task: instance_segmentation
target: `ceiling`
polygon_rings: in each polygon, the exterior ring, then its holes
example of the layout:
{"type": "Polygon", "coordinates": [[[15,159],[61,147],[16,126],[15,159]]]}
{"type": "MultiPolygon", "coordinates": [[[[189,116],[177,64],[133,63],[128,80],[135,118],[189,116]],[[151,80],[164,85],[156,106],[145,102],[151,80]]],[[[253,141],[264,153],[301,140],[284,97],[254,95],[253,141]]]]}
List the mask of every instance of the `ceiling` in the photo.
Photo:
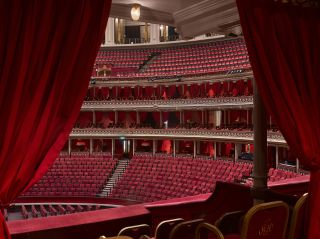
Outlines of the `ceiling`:
{"type": "Polygon", "coordinates": [[[240,34],[241,30],[238,13],[235,0],[113,0],[110,13],[110,17],[116,17],[126,19],[131,19],[130,15],[130,11],[132,4],[137,3],[142,6],[141,11],[140,21],[151,23],[157,23],[166,25],[175,26],[180,34],[184,39],[211,32],[219,34],[230,34],[228,33],[240,34]]]}

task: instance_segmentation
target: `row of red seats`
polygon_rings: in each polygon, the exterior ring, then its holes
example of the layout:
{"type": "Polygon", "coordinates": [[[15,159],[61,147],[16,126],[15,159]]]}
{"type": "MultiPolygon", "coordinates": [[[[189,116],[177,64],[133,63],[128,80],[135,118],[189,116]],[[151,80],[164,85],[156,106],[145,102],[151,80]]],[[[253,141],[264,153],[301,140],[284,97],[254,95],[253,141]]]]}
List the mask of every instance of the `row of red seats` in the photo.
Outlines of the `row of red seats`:
{"type": "Polygon", "coordinates": [[[210,73],[211,74],[223,71],[238,69],[243,69],[250,68],[250,66],[247,53],[243,39],[240,38],[231,40],[198,44],[191,44],[188,46],[169,46],[168,48],[150,49],[143,51],[136,49],[112,51],[103,50],[98,55],[95,66],[96,68],[100,68],[103,64],[115,66],[138,67],[146,61],[152,58],[152,60],[144,72],[133,73],[123,72],[124,73],[118,72],[117,75],[120,76],[138,77],[136,76],[149,77],[155,76],[159,73],[166,73],[163,75],[184,75],[210,73]],[[153,58],[151,54],[157,52],[157,57],[153,58]]]}
{"type": "Polygon", "coordinates": [[[252,164],[246,164],[234,163],[230,161],[216,160],[211,160],[200,158],[195,159],[188,157],[162,157],[157,156],[153,157],[149,155],[147,156],[135,156],[132,160],[124,175],[117,184],[109,197],[114,198],[126,199],[145,202],[195,195],[209,192],[214,189],[216,181],[232,181],[242,178],[242,174],[252,169],[252,164]]]}
{"type": "MultiPolygon", "coordinates": [[[[21,205],[20,211],[23,219],[33,218],[44,217],[60,215],[68,214],[87,211],[98,210],[104,208],[99,205],[69,205],[71,204],[63,205],[50,205],[52,204],[46,205],[41,205],[43,204],[39,205],[21,205]]],[[[11,211],[15,211],[15,206],[13,206],[8,209],[9,213],[9,215],[11,211]]]]}
{"type": "Polygon", "coordinates": [[[23,196],[91,196],[95,197],[102,189],[105,184],[111,176],[117,164],[117,160],[108,157],[100,156],[102,157],[88,158],[58,158],[53,165],[39,182],[34,185],[26,192],[25,192],[23,196]]]}
{"type": "Polygon", "coordinates": [[[278,181],[282,180],[296,177],[301,176],[301,175],[295,172],[288,171],[280,169],[270,168],[268,173],[269,181],[278,181]]]}

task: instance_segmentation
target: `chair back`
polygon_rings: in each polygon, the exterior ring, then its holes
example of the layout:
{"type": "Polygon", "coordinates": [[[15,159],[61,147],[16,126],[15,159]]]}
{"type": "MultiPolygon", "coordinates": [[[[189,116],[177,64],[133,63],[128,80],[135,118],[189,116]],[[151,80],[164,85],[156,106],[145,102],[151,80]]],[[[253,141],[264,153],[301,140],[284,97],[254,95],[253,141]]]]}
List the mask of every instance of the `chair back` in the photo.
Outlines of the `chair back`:
{"type": "Polygon", "coordinates": [[[120,231],[118,234],[118,236],[128,236],[134,239],[138,239],[142,236],[145,235],[150,236],[151,230],[150,226],[146,224],[141,224],[139,225],[129,226],[122,229],[120,231]]]}
{"type": "Polygon", "coordinates": [[[253,206],[246,214],[243,220],[241,231],[241,239],[255,239],[259,238],[268,239],[284,239],[285,237],[288,220],[289,212],[288,205],[281,201],[276,201],[272,202],[264,203],[253,206]]]}
{"type": "Polygon", "coordinates": [[[215,226],[208,223],[202,223],[200,224],[199,224],[196,230],[195,237],[195,239],[199,239],[203,238],[208,239],[208,238],[213,239],[224,239],[224,237],[220,230],[215,226]],[[205,237],[202,236],[203,231],[205,231],[206,232],[205,237]]]}
{"type": "Polygon", "coordinates": [[[156,229],[155,234],[155,239],[168,239],[171,231],[176,225],[184,221],[184,219],[180,218],[176,218],[174,219],[166,220],[159,223],[156,229]]]}
{"type": "Polygon", "coordinates": [[[222,235],[235,234],[240,234],[242,223],[244,216],[246,213],[246,211],[232,211],[234,212],[230,212],[226,213],[219,218],[215,223],[215,226],[224,234],[222,235]]]}
{"type": "Polygon", "coordinates": [[[304,221],[306,218],[307,207],[307,203],[308,193],[305,193],[296,203],[293,209],[292,216],[291,214],[290,226],[288,235],[288,239],[297,239],[306,238],[306,231],[304,227],[305,224],[304,221]]]}
{"type": "Polygon", "coordinates": [[[169,239],[194,239],[195,237],[195,232],[198,225],[204,221],[204,219],[194,219],[196,220],[185,221],[178,224],[172,229],[169,235],[169,239]]]}

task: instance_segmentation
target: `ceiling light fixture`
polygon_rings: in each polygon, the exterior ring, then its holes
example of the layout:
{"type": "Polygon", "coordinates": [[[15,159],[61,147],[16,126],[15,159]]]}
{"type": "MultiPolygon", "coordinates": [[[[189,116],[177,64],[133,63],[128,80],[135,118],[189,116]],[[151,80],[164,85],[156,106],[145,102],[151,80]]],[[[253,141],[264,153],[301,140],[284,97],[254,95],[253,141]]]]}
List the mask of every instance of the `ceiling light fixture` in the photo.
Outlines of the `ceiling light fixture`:
{"type": "Polygon", "coordinates": [[[140,9],[141,5],[139,4],[133,4],[131,10],[131,14],[132,20],[137,21],[139,20],[140,16],[140,9]]]}

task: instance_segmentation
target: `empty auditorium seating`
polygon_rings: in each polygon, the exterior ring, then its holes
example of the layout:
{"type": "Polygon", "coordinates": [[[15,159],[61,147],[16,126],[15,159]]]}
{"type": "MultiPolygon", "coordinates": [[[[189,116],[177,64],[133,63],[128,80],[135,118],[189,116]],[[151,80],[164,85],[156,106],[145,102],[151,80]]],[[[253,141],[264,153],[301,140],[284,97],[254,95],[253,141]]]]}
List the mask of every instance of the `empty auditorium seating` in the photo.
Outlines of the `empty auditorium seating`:
{"type": "Polygon", "coordinates": [[[178,157],[163,157],[162,155],[153,157],[151,155],[145,154],[146,155],[135,156],[131,161],[129,166],[123,176],[116,185],[110,196],[112,198],[117,198],[144,202],[162,200],[172,198],[190,196],[205,193],[212,192],[215,186],[217,180],[232,182],[237,179],[240,180],[245,172],[252,169],[252,164],[242,163],[235,163],[231,161],[217,160],[210,160],[202,158],[178,157]]]}
{"type": "MultiPolygon", "coordinates": [[[[59,204],[54,205],[50,204],[40,204],[36,205],[29,205],[13,206],[8,209],[10,213],[15,211],[16,206],[19,212],[21,212],[21,219],[35,218],[42,217],[55,216],[59,215],[70,214],[78,212],[82,212],[86,211],[97,210],[107,208],[104,206],[96,205],[94,206],[88,205],[84,205],[76,204],[78,205],[65,204],[67,205],[59,204]]],[[[16,215],[14,220],[17,220],[18,218],[16,215]]]]}
{"type": "Polygon", "coordinates": [[[110,176],[111,176],[118,160],[112,159],[110,155],[102,155],[97,154],[90,157],[85,153],[78,153],[74,152],[70,157],[58,157],[53,165],[41,180],[28,190],[23,196],[50,196],[54,197],[65,196],[86,196],[95,197],[100,192],[110,176]]]}
{"type": "Polygon", "coordinates": [[[172,76],[173,78],[179,76],[193,76],[209,74],[237,72],[251,68],[245,44],[243,38],[230,39],[193,44],[145,49],[121,49],[117,50],[111,49],[103,49],[99,51],[95,64],[94,76],[98,76],[97,70],[108,65],[111,70],[111,75],[103,75],[106,79],[128,78],[152,78],[172,76]]]}
{"type": "Polygon", "coordinates": [[[299,176],[300,176],[300,174],[293,172],[280,169],[270,168],[269,171],[268,175],[269,177],[269,181],[278,181],[286,179],[293,178],[299,176]]]}

